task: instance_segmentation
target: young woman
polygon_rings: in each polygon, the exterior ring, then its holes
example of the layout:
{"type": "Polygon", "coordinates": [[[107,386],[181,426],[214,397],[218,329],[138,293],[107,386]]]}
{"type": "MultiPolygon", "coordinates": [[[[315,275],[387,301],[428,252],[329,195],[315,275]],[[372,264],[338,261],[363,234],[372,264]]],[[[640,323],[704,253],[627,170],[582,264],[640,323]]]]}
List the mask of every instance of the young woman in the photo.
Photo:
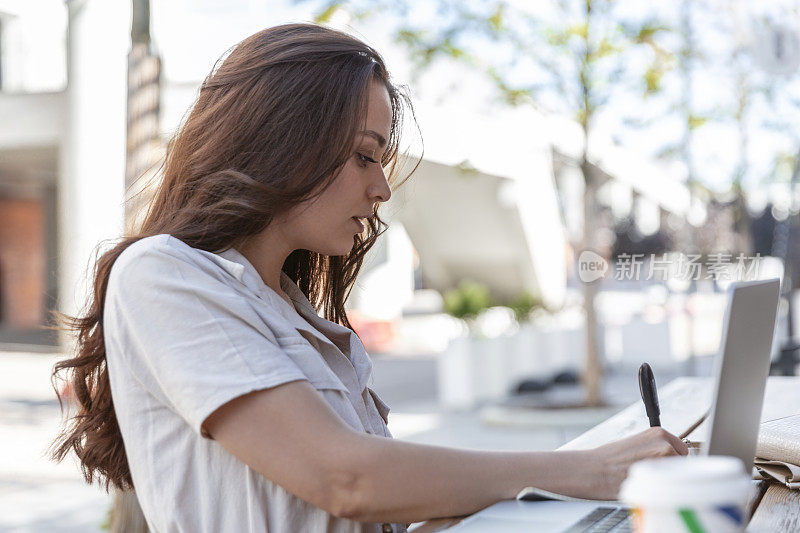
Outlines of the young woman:
{"type": "Polygon", "coordinates": [[[470,451],[394,441],[386,427],[388,408],[369,387],[372,365],[344,312],[344,304],[367,251],[386,227],[376,211],[397,185],[395,175],[402,110],[409,100],[390,80],[381,56],[369,46],[343,33],[309,24],[290,24],[263,30],[240,43],[202,84],[196,104],[169,145],[162,180],[138,233],[123,240],[97,260],[93,292],[85,316],[64,318],[77,333],[78,354],[57,364],[53,376],[68,372],[80,410],[54,445],[53,457],[60,461],[71,449],[79,457],[86,480],[135,491],[151,531],[289,531],[404,531],[408,522],[471,513],[531,486],[578,497],[614,498],[631,462],[652,456],[688,453],[683,442],[659,428],[590,451],[512,452],[470,451]]]}

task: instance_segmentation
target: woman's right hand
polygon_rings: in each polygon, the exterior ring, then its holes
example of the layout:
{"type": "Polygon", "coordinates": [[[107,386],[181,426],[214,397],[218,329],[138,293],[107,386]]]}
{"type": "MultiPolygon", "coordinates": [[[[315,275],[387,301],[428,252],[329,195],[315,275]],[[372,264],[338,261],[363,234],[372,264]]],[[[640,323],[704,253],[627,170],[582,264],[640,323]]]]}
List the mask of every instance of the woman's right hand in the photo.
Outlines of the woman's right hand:
{"type": "Polygon", "coordinates": [[[660,427],[652,427],[635,435],[606,444],[589,451],[590,459],[594,464],[593,472],[595,477],[592,490],[592,498],[607,500],[616,500],[621,483],[627,477],[628,469],[633,463],[643,459],[676,455],[688,455],[688,446],[679,438],[660,427]]]}

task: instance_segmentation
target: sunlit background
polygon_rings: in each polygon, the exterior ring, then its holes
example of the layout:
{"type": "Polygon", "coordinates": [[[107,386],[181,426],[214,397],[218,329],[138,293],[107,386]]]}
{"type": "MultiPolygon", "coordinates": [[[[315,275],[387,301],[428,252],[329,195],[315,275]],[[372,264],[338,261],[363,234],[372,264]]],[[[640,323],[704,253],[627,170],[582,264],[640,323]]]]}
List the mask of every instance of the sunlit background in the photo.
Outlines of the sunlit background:
{"type": "Polygon", "coordinates": [[[44,458],[45,447],[57,434],[60,411],[48,376],[55,361],[72,347],[70,338],[53,330],[51,312],[80,313],[94,256],[135,225],[158,177],[156,169],[167,142],[196,97],[201,81],[230,47],[258,30],[284,22],[313,21],[349,32],[376,48],[385,58],[395,83],[408,86],[416,116],[407,115],[402,146],[408,168],[421,161],[416,173],[379,209],[390,227],[370,253],[348,303],[350,319],[374,361],[374,387],[392,408],[389,427],[397,438],[454,446],[503,449],[554,449],[636,399],[635,368],[648,360],[660,384],[682,375],[708,375],[720,341],[726,289],[735,280],[783,277],[782,299],[772,356],[774,373],[795,374],[797,362],[791,317],[798,281],[798,184],[800,173],[800,4],[796,1],[548,1],[362,0],[357,1],[175,0],[0,0],[0,531],[95,531],[109,526],[112,496],[83,482],[74,461],[57,465],[44,458]]]}

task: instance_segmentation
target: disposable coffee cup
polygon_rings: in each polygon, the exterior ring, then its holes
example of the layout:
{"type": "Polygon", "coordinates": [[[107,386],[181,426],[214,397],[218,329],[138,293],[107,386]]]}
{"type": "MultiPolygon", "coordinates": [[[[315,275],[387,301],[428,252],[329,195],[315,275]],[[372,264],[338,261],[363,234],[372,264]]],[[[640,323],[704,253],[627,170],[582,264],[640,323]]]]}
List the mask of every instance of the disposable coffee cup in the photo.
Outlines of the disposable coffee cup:
{"type": "Polygon", "coordinates": [[[620,491],[620,499],[631,507],[635,533],[724,533],[745,531],[746,506],[752,485],[750,477],[745,473],[742,461],[738,458],[725,456],[678,456],[643,460],[632,465],[620,491]]]}

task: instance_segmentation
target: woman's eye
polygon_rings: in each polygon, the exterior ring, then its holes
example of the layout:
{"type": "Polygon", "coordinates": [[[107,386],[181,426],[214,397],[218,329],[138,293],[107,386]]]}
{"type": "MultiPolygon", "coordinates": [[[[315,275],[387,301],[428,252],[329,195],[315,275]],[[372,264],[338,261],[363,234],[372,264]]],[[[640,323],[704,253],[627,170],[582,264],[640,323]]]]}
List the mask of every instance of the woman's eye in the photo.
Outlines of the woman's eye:
{"type": "Polygon", "coordinates": [[[360,153],[357,154],[357,155],[361,164],[361,166],[366,167],[368,162],[369,163],[376,163],[378,162],[371,158],[360,153]]]}

